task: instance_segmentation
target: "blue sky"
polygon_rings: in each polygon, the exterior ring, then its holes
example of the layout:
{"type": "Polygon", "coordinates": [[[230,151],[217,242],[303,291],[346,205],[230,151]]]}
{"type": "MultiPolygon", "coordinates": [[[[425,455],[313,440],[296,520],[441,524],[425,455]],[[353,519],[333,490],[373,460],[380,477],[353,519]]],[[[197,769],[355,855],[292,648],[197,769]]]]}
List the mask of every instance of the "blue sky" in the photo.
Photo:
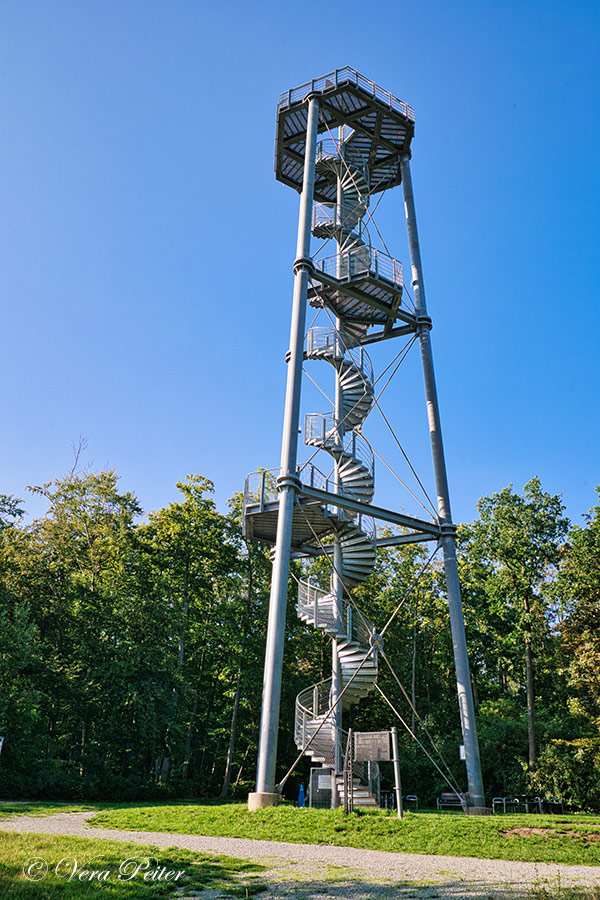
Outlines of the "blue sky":
{"type": "MultiPolygon", "coordinates": [[[[194,471],[214,480],[220,509],[252,469],[279,462],[298,196],[273,178],[275,107],[279,92],[348,64],[413,106],[417,114],[412,168],[455,521],[471,520],[478,497],[539,475],[545,490],[562,493],[568,512],[576,521],[594,502],[599,473],[598,149],[599,7],[594,2],[426,2],[209,4],[190,0],[4,0],[0,10],[0,159],[0,294],[2,305],[0,491],[26,496],[25,485],[47,482],[72,467],[71,443],[87,438],[86,464],[114,467],[147,511],[176,499],[175,481],[194,471]]],[[[381,401],[423,479],[431,483],[422,391],[415,352],[381,401]]],[[[392,254],[407,263],[401,190],[385,196],[375,216],[392,254]]],[[[392,466],[402,467],[372,414],[364,433],[392,466]]],[[[404,505],[380,465],[377,502],[404,505]]],[[[326,411],[327,403],[310,388],[304,397],[307,411],[326,411]]],[[[372,356],[379,372],[398,348],[376,348],[372,356]]],[[[327,389],[331,373],[315,362],[310,373],[327,389]]],[[[26,497],[31,512],[42,513],[38,499],[26,497]]]]}

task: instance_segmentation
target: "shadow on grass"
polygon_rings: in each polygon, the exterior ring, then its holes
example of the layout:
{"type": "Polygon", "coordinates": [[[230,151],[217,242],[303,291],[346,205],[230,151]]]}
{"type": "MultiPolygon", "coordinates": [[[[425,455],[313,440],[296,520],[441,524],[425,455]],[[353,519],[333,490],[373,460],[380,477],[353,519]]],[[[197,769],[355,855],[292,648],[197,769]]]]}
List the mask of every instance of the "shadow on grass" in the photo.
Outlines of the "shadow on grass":
{"type": "Polygon", "coordinates": [[[267,887],[258,877],[265,868],[250,861],[193,852],[174,847],[168,848],[73,837],[0,832],[0,898],[10,900],[75,900],[82,897],[97,900],[156,900],[160,898],[187,897],[193,892],[213,892],[213,895],[250,897],[267,887]]]}

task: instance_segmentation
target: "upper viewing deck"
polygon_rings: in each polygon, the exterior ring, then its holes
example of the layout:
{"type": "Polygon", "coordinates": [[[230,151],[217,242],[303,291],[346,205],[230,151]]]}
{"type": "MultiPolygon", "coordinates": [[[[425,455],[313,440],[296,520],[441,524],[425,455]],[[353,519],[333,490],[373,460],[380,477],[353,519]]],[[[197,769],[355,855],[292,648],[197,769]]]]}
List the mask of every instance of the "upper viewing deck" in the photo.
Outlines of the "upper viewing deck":
{"type": "MultiPolygon", "coordinates": [[[[345,67],[285,92],[280,96],[277,106],[275,173],[278,180],[300,191],[302,183],[307,121],[307,99],[312,93],[319,96],[319,132],[331,132],[335,138],[337,127],[347,126],[352,132],[345,145],[351,144],[355,156],[361,158],[367,163],[371,176],[371,194],[397,185],[401,182],[400,165],[402,155],[408,152],[414,132],[414,111],[408,105],[349,67],[345,67]]],[[[317,173],[315,180],[315,200],[322,202],[334,202],[336,198],[336,184],[324,174],[317,173]]]]}

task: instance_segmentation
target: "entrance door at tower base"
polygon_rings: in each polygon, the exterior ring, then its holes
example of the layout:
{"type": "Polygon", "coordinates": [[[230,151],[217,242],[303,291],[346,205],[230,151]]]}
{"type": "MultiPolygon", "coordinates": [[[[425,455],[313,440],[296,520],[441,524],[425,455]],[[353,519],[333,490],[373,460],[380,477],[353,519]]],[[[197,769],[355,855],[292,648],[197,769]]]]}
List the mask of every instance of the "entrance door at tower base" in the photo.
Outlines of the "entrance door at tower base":
{"type": "Polygon", "coordinates": [[[309,794],[309,806],[317,808],[330,808],[332,796],[332,779],[334,776],[334,769],[327,767],[319,767],[310,769],[309,794]]]}

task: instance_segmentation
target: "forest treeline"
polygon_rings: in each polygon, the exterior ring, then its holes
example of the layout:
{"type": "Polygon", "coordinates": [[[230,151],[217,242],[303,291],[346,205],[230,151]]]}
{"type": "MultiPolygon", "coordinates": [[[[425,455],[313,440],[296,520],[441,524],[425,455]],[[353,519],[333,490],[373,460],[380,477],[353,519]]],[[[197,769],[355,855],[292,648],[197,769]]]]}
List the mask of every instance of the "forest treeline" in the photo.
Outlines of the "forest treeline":
{"type": "MultiPolygon", "coordinates": [[[[0,758],[1,797],[116,799],[243,796],[254,784],[271,564],[268,548],[243,540],[240,496],[232,498],[227,516],[216,511],[210,480],[192,475],[177,485],[180,499],[144,518],[134,493],[122,492],[115,471],[78,471],[33,490],[46,500],[47,515],[26,524],[21,500],[0,494],[0,735],[5,739],[0,758]]],[[[459,562],[486,796],[523,792],[562,797],[576,807],[600,809],[600,506],[594,507],[580,525],[569,524],[559,497],[544,492],[535,478],[520,493],[509,487],[480,501],[477,521],[459,527],[459,562]]],[[[431,546],[404,545],[380,551],[374,574],[355,591],[356,603],[379,628],[398,610],[385,635],[385,652],[391,666],[381,665],[380,686],[431,755],[444,759],[461,788],[465,785],[449,622],[440,554],[425,566],[431,546]]],[[[328,563],[323,559],[310,563],[292,562],[285,650],[278,777],[282,776],[297,754],[293,739],[294,702],[298,691],[330,675],[331,649],[329,638],[303,625],[295,613],[295,580],[308,573],[326,587],[328,563]]],[[[425,754],[396,720],[381,696],[371,695],[351,710],[345,726],[369,731],[399,725],[404,789],[427,804],[445,785],[425,754]]],[[[294,797],[311,764],[305,757],[286,786],[287,796],[294,797]]]]}

